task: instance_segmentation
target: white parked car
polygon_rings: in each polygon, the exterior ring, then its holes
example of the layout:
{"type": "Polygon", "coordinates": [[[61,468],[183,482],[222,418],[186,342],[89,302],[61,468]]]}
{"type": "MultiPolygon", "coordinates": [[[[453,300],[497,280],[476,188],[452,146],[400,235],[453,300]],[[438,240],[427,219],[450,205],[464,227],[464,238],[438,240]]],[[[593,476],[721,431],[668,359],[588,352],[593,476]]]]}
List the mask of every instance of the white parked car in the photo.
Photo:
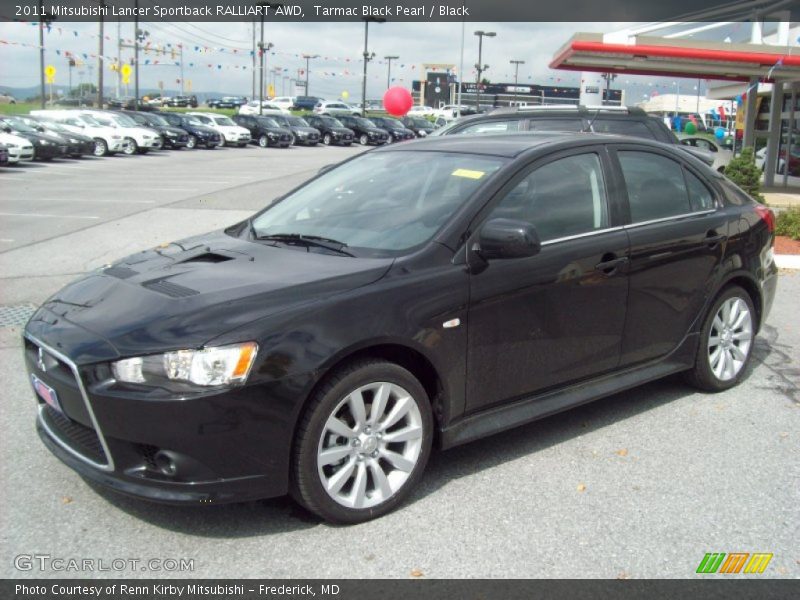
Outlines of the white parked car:
{"type": "MultiPolygon", "coordinates": [[[[755,164],[761,171],[765,170],[766,159],[766,155],[767,147],[765,146],[755,153],[755,164]]],[[[777,173],[782,175],[785,171],[786,166],[786,162],[783,157],[779,157],[777,163],[777,173]]]]}
{"type": "Polygon", "coordinates": [[[0,132],[0,142],[7,147],[9,164],[15,164],[21,161],[32,161],[34,157],[34,149],[33,145],[30,141],[23,137],[3,132],[0,132]]]}
{"type": "Polygon", "coordinates": [[[425,116],[432,115],[436,112],[432,107],[428,106],[416,105],[409,110],[408,115],[411,116],[425,116]]]}
{"type": "Polygon", "coordinates": [[[725,168],[729,164],[733,157],[733,152],[714,142],[706,138],[690,136],[680,137],[680,143],[685,146],[698,149],[706,152],[710,154],[713,161],[710,166],[715,170],[723,173],[725,168]]]}
{"type": "MultiPolygon", "coordinates": [[[[459,106],[451,104],[441,106],[438,110],[434,110],[432,114],[436,117],[441,117],[447,120],[451,120],[457,117],[459,106]]],[[[469,108],[465,105],[461,105],[461,111],[465,111],[469,108]]]]}
{"type": "Polygon", "coordinates": [[[289,110],[293,108],[296,98],[297,97],[291,96],[284,96],[272,98],[269,102],[273,105],[277,106],[281,109],[289,110]]]}
{"type": "Polygon", "coordinates": [[[95,142],[94,155],[99,157],[125,151],[128,145],[124,135],[117,128],[104,125],[88,115],[83,115],[77,110],[49,110],[34,110],[30,112],[31,115],[51,120],[62,125],[72,132],[89,136],[93,138],[95,142]]]}
{"type": "Polygon", "coordinates": [[[112,111],[88,110],[79,110],[80,114],[89,116],[103,125],[117,129],[127,143],[123,151],[126,155],[132,155],[137,153],[144,154],[152,150],[161,148],[163,143],[160,133],[152,129],[143,127],[126,115],[112,111]]]}
{"type": "Polygon", "coordinates": [[[262,102],[262,110],[259,114],[259,100],[250,101],[239,107],[238,113],[244,115],[287,115],[292,115],[289,110],[267,101],[262,102]]]}
{"type": "Polygon", "coordinates": [[[343,102],[335,101],[323,101],[317,103],[313,110],[315,114],[330,116],[336,116],[340,115],[349,116],[360,116],[360,111],[354,107],[343,102]]]}
{"type": "Polygon", "coordinates": [[[221,137],[220,146],[231,145],[236,145],[243,148],[251,142],[251,134],[249,130],[238,125],[226,116],[214,113],[194,112],[190,112],[189,114],[205,126],[212,128],[219,133],[221,137]]]}

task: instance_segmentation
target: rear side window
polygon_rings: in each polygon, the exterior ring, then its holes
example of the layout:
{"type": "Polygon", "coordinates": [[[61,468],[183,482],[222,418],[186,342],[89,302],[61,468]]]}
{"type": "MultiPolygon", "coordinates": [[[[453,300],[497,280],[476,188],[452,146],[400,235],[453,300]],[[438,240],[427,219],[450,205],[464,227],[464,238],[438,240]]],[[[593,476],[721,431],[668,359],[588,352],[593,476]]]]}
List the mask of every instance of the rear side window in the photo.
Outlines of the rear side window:
{"type": "Polygon", "coordinates": [[[604,133],[633,136],[648,139],[655,139],[654,135],[644,122],[634,120],[612,119],[599,117],[593,120],[589,119],[592,124],[592,130],[597,133],[604,133]]]}
{"type": "Polygon", "coordinates": [[[497,120],[478,123],[469,126],[453,133],[460,134],[473,135],[488,134],[492,134],[496,133],[500,134],[508,132],[515,132],[520,130],[520,120],[507,120],[503,121],[497,120]]]}
{"type": "Polygon", "coordinates": [[[655,153],[631,151],[619,151],[618,155],[626,186],[632,222],[636,223],[690,213],[692,209],[684,179],[682,166],[675,161],[655,153]]]}
{"type": "Polygon", "coordinates": [[[589,232],[606,227],[608,222],[607,205],[602,170],[599,158],[594,152],[555,160],[533,171],[511,190],[493,210],[490,218],[507,218],[528,221],[534,225],[541,240],[545,241],[589,232]]]}
{"type": "Polygon", "coordinates": [[[691,207],[695,211],[708,210],[714,208],[714,202],[712,193],[700,179],[687,170],[684,170],[686,179],[686,183],[689,195],[691,207]]]}

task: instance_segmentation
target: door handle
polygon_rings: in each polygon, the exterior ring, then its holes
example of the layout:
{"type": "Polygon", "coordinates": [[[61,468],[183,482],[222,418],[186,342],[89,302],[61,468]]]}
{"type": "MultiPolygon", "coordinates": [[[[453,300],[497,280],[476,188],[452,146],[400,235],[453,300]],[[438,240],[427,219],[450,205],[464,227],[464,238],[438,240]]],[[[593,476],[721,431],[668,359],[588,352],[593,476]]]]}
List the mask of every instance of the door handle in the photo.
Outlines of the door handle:
{"type": "Polygon", "coordinates": [[[727,235],[722,234],[718,234],[715,230],[709,230],[706,235],[705,242],[708,246],[712,248],[721,242],[727,239],[727,235]]]}
{"type": "Polygon", "coordinates": [[[617,257],[612,254],[607,254],[602,257],[604,259],[595,265],[595,269],[604,273],[607,275],[612,275],[623,265],[628,262],[629,258],[625,256],[621,257],[617,257]]]}

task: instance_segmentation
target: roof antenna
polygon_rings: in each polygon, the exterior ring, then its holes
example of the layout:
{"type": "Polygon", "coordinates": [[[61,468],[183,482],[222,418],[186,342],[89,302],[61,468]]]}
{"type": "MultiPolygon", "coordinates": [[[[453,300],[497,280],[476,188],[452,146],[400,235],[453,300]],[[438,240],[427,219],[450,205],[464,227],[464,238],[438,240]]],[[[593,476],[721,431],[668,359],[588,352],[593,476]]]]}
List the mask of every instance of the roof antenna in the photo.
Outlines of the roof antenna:
{"type": "Polygon", "coordinates": [[[587,125],[581,132],[584,133],[592,132],[592,128],[593,124],[600,112],[600,108],[596,109],[595,113],[590,121],[587,125]]]}

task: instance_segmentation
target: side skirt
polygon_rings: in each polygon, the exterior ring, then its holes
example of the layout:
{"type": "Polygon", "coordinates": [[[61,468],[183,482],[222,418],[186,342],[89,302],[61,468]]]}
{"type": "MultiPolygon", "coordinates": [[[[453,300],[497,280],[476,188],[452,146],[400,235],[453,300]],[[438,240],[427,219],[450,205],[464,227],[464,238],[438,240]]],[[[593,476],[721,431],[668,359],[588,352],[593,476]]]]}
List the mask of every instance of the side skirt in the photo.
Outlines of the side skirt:
{"type": "Polygon", "coordinates": [[[543,418],[569,409],[691,368],[695,357],[699,335],[694,333],[687,336],[681,344],[669,356],[621,371],[611,373],[543,394],[524,398],[512,404],[492,408],[469,416],[442,430],[439,439],[441,448],[445,449],[469,442],[543,418]]]}

